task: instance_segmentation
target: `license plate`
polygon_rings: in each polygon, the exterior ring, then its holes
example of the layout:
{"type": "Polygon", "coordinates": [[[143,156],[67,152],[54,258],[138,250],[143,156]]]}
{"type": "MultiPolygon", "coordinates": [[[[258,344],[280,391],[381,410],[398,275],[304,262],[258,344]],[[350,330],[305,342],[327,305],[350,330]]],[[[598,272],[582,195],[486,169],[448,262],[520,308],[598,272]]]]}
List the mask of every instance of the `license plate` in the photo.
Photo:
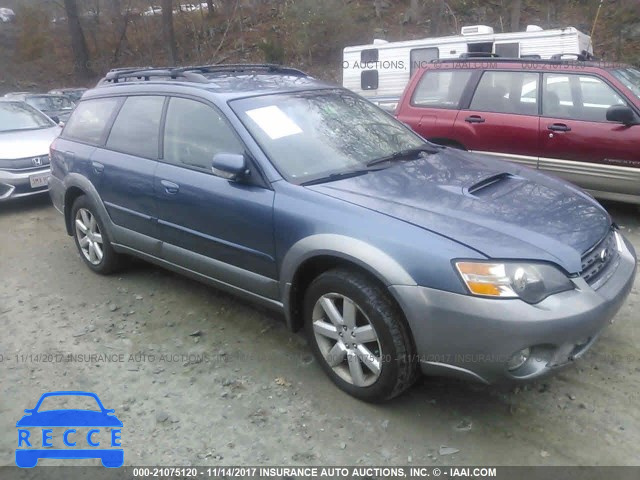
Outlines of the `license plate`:
{"type": "Polygon", "coordinates": [[[31,188],[39,188],[48,186],[48,181],[50,176],[49,172],[44,174],[33,175],[29,177],[29,179],[31,188]]]}

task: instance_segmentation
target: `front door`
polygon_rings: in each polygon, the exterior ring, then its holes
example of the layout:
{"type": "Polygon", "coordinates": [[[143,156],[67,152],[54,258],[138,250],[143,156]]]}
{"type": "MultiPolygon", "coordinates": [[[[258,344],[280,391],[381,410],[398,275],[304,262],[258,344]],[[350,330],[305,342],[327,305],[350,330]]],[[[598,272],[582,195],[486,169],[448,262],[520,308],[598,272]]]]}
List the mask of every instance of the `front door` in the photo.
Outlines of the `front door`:
{"type": "Polygon", "coordinates": [[[606,112],[610,106],[619,104],[628,105],[623,97],[599,77],[580,73],[545,73],[543,79],[543,95],[540,137],[541,151],[539,169],[562,177],[586,189],[633,195],[637,195],[640,176],[640,158],[637,147],[640,136],[640,126],[627,126],[606,120],[606,112]]]}
{"type": "Polygon", "coordinates": [[[270,298],[277,298],[276,268],[273,229],[273,211],[274,191],[249,178],[241,181],[230,181],[212,174],[212,159],[216,153],[245,153],[245,148],[221,113],[212,106],[195,100],[174,97],[169,100],[164,131],[164,157],[156,170],[155,183],[159,215],[158,226],[163,245],[163,257],[169,261],[224,282],[270,298]]]}

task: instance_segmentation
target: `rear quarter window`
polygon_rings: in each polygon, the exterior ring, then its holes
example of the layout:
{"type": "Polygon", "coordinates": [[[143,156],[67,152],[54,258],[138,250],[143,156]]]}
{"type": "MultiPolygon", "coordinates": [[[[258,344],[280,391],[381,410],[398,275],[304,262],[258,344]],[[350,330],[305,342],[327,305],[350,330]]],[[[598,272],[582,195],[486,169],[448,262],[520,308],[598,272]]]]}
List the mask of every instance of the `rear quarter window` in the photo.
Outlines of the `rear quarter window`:
{"type": "Polygon", "coordinates": [[[469,81],[473,72],[472,70],[428,70],[423,75],[415,89],[411,104],[418,107],[433,108],[458,109],[462,95],[469,81]]]}
{"type": "Polygon", "coordinates": [[[102,143],[108,125],[120,102],[120,98],[102,98],[98,99],[86,100],[80,103],[72,114],[65,127],[62,136],[66,138],[79,141],[85,143],[97,145],[102,143]]]}

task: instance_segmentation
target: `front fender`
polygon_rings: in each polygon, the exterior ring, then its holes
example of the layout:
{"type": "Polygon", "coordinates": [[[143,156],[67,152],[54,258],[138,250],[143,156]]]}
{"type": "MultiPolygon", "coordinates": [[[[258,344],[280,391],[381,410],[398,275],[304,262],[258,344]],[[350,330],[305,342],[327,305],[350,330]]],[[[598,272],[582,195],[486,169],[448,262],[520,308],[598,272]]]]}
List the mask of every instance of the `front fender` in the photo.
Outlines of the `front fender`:
{"type": "Polygon", "coordinates": [[[363,241],[355,238],[337,234],[318,234],[301,239],[290,248],[282,260],[280,271],[280,285],[284,310],[288,326],[293,326],[293,322],[291,310],[292,298],[292,286],[295,275],[298,270],[307,260],[321,256],[329,256],[342,259],[356,265],[369,272],[380,280],[385,286],[396,285],[403,285],[416,286],[416,282],[402,265],[382,250],[363,241]]]}

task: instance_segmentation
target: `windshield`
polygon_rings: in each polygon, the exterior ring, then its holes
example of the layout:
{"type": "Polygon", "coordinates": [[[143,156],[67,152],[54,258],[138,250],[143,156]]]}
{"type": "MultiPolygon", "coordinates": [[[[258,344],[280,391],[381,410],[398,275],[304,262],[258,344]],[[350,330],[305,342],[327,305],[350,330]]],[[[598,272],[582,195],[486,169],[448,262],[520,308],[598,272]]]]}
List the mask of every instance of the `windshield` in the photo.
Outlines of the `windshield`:
{"type": "Polygon", "coordinates": [[[301,183],[335,174],[366,168],[367,162],[392,155],[397,152],[423,146],[425,141],[405,126],[364,99],[344,90],[317,91],[271,95],[238,100],[231,102],[232,107],[281,174],[292,183],[301,183]]]}
{"type": "Polygon", "coordinates": [[[46,111],[69,110],[73,108],[74,104],[65,96],[35,96],[27,97],[25,101],[30,105],[40,110],[46,111]]]}
{"type": "Polygon", "coordinates": [[[620,81],[636,95],[636,97],[640,98],[640,70],[634,68],[628,67],[630,68],[624,68],[613,70],[610,72],[620,81]]]}
{"type": "Polygon", "coordinates": [[[34,109],[23,103],[11,102],[0,102],[0,132],[46,128],[53,126],[53,124],[46,116],[34,109]]]}

